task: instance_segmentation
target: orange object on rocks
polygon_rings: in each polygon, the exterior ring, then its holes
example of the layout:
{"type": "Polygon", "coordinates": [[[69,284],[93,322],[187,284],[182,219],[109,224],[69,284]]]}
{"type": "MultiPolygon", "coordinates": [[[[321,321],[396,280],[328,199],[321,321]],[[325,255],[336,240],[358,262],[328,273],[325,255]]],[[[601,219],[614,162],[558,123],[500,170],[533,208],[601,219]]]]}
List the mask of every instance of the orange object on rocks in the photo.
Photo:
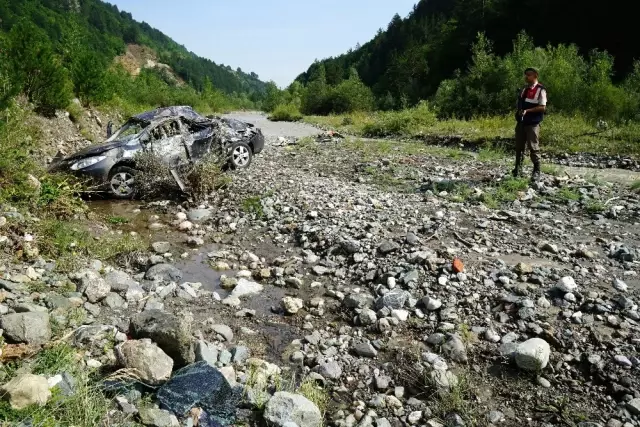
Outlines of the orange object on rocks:
{"type": "Polygon", "coordinates": [[[459,258],[455,258],[453,261],[453,265],[452,265],[454,273],[460,273],[464,271],[464,266],[462,262],[459,258]]]}

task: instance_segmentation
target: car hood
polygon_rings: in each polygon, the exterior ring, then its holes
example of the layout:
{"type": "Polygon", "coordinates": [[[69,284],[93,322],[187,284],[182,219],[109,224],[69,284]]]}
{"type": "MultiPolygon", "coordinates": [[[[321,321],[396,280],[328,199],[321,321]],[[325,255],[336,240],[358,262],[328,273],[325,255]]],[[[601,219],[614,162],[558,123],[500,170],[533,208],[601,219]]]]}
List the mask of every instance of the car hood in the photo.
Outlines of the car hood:
{"type": "Polygon", "coordinates": [[[79,159],[98,155],[112,149],[120,147],[128,142],[125,140],[116,140],[118,141],[107,142],[100,144],[90,146],[79,151],[67,157],[66,160],[79,159]]]}

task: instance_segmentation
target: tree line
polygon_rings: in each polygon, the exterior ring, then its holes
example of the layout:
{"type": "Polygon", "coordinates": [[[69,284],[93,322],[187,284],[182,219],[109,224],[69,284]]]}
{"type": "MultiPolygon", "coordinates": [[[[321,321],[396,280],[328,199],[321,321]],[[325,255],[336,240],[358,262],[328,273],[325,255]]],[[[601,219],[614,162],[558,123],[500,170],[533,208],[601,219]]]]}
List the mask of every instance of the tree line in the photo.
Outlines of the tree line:
{"type": "Polygon", "coordinates": [[[254,106],[264,97],[265,85],[255,73],[248,74],[197,56],[147,24],[135,21],[129,13],[121,11],[115,6],[95,0],[0,0],[0,103],[5,102],[16,94],[22,92],[44,113],[65,107],[74,95],[86,103],[103,103],[117,97],[138,105],[162,105],[180,103],[208,106],[214,109],[222,105],[249,108],[254,106]],[[167,64],[186,84],[180,85],[165,69],[144,69],[135,80],[123,69],[114,64],[114,58],[124,52],[128,43],[143,44],[157,51],[159,61],[167,64]]]}
{"type": "Polygon", "coordinates": [[[632,19],[634,15],[630,2],[609,8],[576,7],[569,0],[420,0],[406,19],[394,15],[386,30],[381,29],[371,41],[337,57],[317,61],[295,80],[305,89],[294,89],[295,93],[303,93],[299,107],[307,114],[338,113],[345,109],[343,104],[333,105],[332,97],[338,95],[337,87],[352,81],[350,88],[356,90],[362,99],[373,100],[351,106],[361,109],[399,110],[426,100],[444,117],[465,117],[507,113],[512,106],[517,88],[522,86],[522,71],[531,65],[540,69],[542,82],[549,86],[551,110],[572,114],[576,112],[592,117],[620,120],[634,118],[639,105],[638,94],[639,67],[634,58],[640,58],[640,45],[634,42],[632,19]]]}

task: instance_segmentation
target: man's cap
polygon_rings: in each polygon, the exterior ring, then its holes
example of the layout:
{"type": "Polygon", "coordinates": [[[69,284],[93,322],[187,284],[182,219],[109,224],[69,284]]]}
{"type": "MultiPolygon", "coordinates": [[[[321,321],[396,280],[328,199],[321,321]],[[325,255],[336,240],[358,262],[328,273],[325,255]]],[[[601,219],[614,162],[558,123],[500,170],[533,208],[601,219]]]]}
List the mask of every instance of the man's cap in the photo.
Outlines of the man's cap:
{"type": "Polygon", "coordinates": [[[525,74],[529,72],[533,72],[537,74],[539,74],[538,70],[536,68],[532,67],[529,67],[524,70],[524,72],[525,74]]]}

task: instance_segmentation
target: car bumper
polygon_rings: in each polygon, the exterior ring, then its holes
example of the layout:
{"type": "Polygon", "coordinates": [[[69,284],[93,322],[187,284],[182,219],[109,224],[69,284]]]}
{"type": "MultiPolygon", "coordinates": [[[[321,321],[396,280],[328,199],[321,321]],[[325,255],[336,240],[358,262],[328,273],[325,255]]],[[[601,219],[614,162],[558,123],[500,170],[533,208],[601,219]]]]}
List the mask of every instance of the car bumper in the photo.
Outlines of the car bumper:
{"type": "Polygon", "coordinates": [[[71,167],[77,160],[66,161],[64,160],[53,163],[48,170],[51,173],[65,173],[70,174],[76,177],[91,191],[104,191],[109,189],[109,181],[108,183],[109,172],[115,163],[114,159],[107,157],[106,159],[93,165],[77,171],[71,170],[71,167]]]}

